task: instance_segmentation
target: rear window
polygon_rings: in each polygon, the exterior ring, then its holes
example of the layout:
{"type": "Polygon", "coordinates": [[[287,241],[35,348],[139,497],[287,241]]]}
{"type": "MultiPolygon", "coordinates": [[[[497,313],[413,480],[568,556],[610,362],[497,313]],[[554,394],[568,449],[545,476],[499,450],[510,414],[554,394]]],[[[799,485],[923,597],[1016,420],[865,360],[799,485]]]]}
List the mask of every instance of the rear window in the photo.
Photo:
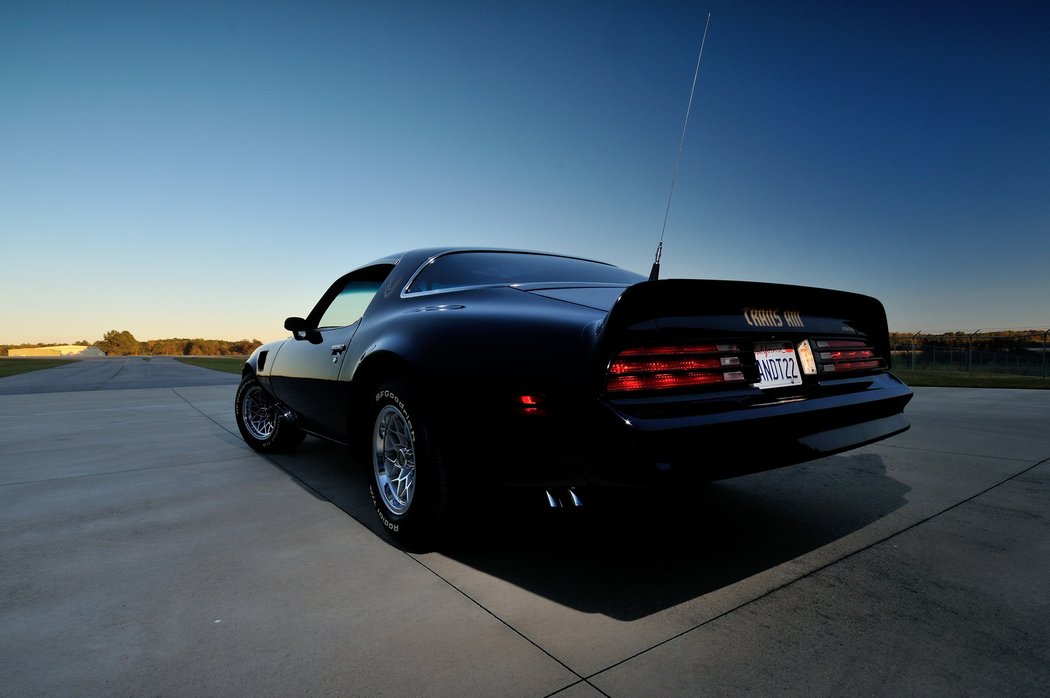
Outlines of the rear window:
{"type": "Polygon", "coordinates": [[[460,252],[440,256],[420,271],[406,290],[411,293],[475,286],[541,283],[581,282],[590,283],[630,284],[644,280],[640,275],[603,263],[536,253],[492,252],[460,252]]]}

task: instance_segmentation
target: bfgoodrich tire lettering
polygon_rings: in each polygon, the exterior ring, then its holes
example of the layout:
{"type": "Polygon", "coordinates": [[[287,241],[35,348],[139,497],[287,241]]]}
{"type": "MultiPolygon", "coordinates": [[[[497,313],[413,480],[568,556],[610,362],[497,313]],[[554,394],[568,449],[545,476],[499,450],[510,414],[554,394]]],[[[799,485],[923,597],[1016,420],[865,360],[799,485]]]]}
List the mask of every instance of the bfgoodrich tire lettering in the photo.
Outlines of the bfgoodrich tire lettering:
{"type": "Polygon", "coordinates": [[[444,526],[447,516],[447,485],[444,469],[432,446],[422,410],[408,385],[399,381],[384,383],[375,391],[371,423],[370,460],[372,468],[370,491],[372,501],[382,525],[400,540],[417,544],[434,542],[444,526]]]}
{"type": "Polygon", "coordinates": [[[283,451],[293,449],[304,440],[304,433],[281,417],[277,404],[262,387],[253,375],[242,380],[237,392],[235,402],[235,415],[238,428],[245,442],[254,450],[264,453],[283,451]]]}

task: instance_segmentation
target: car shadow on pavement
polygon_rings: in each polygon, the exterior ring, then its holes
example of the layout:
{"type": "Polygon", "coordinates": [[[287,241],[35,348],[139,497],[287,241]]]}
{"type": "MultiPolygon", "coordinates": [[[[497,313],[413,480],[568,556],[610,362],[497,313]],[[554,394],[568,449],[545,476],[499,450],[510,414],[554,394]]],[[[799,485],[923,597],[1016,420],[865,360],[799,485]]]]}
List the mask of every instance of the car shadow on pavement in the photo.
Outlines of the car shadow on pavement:
{"type": "MultiPolygon", "coordinates": [[[[609,493],[594,499],[584,496],[584,506],[574,509],[550,509],[542,492],[489,490],[486,497],[476,500],[453,527],[438,552],[463,564],[568,607],[621,620],[636,620],[717,590],[827,545],[867,526],[903,506],[908,487],[888,476],[880,455],[862,452],[703,485],[688,493],[653,490],[609,493]]],[[[397,545],[377,521],[368,492],[368,474],[363,464],[354,462],[344,448],[309,438],[297,452],[272,459],[314,494],[328,500],[393,545],[397,545]]]]}

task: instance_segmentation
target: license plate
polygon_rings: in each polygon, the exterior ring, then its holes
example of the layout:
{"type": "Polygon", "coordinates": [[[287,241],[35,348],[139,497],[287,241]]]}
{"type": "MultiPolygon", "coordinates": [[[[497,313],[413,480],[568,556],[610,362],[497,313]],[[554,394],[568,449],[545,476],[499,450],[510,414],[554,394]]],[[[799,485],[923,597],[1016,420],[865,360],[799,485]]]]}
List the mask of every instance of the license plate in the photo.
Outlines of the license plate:
{"type": "Polygon", "coordinates": [[[761,389],[766,389],[798,385],[802,384],[797,358],[794,348],[790,345],[782,343],[755,344],[755,356],[760,378],[757,387],[761,389]]]}

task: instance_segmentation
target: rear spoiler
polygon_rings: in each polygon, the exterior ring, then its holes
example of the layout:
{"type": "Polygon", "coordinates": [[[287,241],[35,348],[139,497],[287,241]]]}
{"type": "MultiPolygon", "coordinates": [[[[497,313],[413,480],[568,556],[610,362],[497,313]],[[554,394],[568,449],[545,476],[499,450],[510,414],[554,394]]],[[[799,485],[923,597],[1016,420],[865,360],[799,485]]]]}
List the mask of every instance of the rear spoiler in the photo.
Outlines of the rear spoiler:
{"type": "Polygon", "coordinates": [[[719,336],[792,337],[822,336],[839,337],[865,337],[890,364],[888,329],[885,308],[876,298],[860,294],[810,287],[756,282],[670,279],[642,282],[628,287],[613,305],[600,329],[600,345],[609,355],[618,347],[635,342],[651,341],[665,337],[715,337],[719,336]]]}

